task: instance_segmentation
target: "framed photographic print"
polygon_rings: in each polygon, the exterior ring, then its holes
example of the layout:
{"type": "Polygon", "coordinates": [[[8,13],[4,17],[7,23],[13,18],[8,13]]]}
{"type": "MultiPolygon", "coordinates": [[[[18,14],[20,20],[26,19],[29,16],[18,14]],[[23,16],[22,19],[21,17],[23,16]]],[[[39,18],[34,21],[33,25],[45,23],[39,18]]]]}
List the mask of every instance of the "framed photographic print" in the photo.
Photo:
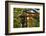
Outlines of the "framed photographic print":
{"type": "Polygon", "coordinates": [[[24,34],[37,33],[44,33],[45,31],[45,4],[44,3],[32,2],[26,2],[14,1],[5,1],[5,34],[8,35],[13,35],[20,34],[24,34]]]}

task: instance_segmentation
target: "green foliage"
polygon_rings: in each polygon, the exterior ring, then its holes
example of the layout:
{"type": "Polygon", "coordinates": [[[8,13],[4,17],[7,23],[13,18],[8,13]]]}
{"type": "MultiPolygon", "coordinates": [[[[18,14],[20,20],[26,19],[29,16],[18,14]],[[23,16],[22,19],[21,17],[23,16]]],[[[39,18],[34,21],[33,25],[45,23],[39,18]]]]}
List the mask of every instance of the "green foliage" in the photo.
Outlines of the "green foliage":
{"type": "Polygon", "coordinates": [[[19,8],[15,8],[14,11],[14,28],[18,28],[21,27],[21,23],[20,20],[21,20],[19,16],[21,14],[22,14],[21,10],[23,10],[19,8]]]}

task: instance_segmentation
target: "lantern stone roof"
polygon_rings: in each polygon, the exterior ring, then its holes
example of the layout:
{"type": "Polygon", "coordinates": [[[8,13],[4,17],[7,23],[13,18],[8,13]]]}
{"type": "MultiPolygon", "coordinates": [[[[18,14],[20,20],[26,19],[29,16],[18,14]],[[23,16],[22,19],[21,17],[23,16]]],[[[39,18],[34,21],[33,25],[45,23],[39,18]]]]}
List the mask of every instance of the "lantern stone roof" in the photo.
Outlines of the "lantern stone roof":
{"type": "Polygon", "coordinates": [[[28,10],[23,10],[23,12],[30,13],[39,13],[39,10],[41,9],[26,9],[28,10]]]}

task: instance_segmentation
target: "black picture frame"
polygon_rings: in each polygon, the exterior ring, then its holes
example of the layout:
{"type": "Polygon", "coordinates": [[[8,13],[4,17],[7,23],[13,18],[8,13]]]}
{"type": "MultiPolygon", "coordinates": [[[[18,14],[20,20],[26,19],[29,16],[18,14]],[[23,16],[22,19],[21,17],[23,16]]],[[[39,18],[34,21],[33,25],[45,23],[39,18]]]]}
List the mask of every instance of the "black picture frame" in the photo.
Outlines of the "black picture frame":
{"type": "Polygon", "coordinates": [[[38,33],[44,33],[45,31],[45,3],[33,2],[26,2],[14,1],[5,1],[5,35],[13,35],[24,34],[31,34],[35,33],[33,34],[38,33]],[[9,2],[14,3],[23,3],[34,4],[42,4],[43,6],[43,31],[39,31],[33,32],[26,32],[14,33],[9,33],[8,30],[8,6],[9,8],[8,4],[9,2]]]}

